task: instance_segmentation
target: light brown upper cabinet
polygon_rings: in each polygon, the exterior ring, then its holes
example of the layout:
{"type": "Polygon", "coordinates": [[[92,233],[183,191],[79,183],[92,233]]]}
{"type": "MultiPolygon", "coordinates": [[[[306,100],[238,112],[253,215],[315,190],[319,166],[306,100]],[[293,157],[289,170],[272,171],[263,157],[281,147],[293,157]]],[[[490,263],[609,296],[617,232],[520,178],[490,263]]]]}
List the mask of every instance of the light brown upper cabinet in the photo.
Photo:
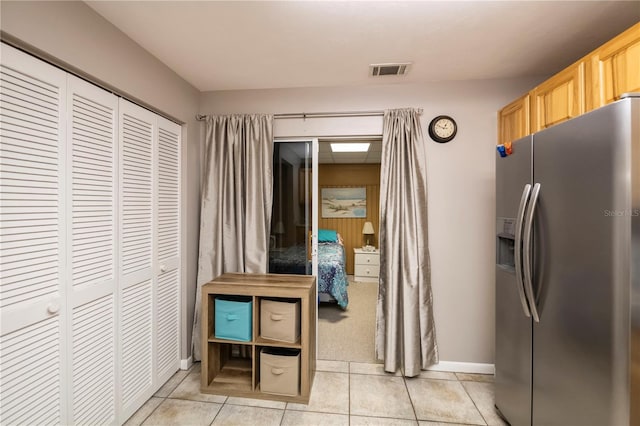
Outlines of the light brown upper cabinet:
{"type": "Polygon", "coordinates": [[[622,94],[629,92],[640,92],[640,22],[602,46],[590,55],[591,67],[591,81],[587,83],[591,85],[591,95],[587,100],[587,110],[595,109],[619,99],[622,94]]]}
{"type": "Polygon", "coordinates": [[[501,144],[515,140],[530,134],[530,96],[527,94],[509,104],[499,111],[498,127],[499,143],[501,144]]]}
{"type": "Polygon", "coordinates": [[[535,132],[570,119],[584,113],[585,108],[584,67],[584,62],[579,62],[555,75],[531,91],[532,107],[531,113],[532,121],[531,131],[535,132]]]}
{"type": "Polygon", "coordinates": [[[573,64],[542,83],[527,94],[509,104],[498,112],[498,144],[508,142],[567,120],[620,99],[621,95],[628,92],[640,92],[640,22],[633,26],[573,64]]]}

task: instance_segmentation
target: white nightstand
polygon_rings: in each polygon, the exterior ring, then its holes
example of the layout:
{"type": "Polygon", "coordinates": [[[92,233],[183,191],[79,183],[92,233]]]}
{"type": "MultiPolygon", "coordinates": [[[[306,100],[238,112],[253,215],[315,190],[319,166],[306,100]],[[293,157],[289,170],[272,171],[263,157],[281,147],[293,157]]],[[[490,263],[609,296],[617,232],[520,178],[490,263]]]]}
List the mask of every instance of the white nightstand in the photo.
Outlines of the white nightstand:
{"type": "Polygon", "coordinates": [[[379,278],[379,271],[380,265],[379,254],[379,250],[371,251],[365,251],[361,248],[354,248],[355,259],[354,260],[354,280],[362,282],[378,282],[379,278]]]}

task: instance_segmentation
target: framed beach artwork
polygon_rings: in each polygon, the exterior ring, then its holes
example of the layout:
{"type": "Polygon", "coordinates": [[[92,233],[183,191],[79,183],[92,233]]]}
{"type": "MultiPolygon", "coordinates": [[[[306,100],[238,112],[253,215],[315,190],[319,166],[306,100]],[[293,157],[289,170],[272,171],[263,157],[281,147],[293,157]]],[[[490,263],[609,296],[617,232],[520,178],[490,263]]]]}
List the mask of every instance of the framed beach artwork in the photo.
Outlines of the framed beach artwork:
{"type": "Polygon", "coordinates": [[[322,218],[366,218],[366,187],[355,187],[353,188],[322,188],[321,192],[322,202],[322,218]]]}

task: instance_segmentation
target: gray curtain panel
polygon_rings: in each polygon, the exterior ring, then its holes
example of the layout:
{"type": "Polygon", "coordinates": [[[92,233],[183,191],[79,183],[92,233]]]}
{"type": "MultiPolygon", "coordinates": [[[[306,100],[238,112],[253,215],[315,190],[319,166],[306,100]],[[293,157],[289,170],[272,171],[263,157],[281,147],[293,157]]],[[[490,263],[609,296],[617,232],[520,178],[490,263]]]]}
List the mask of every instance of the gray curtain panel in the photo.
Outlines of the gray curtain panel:
{"type": "Polygon", "coordinates": [[[428,240],[426,157],[423,137],[419,117],[420,111],[415,109],[386,110],[384,115],[380,197],[380,233],[379,242],[381,255],[380,278],[376,325],[376,356],[384,362],[385,372],[395,372],[399,367],[404,369],[404,376],[411,377],[418,375],[420,370],[438,362],[438,353],[433,315],[428,240]]]}
{"type": "Polygon", "coordinates": [[[200,360],[201,347],[200,328],[201,286],[225,272],[265,273],[267,269],[272,201],[273,115],[248,115],[206,116],[205,152],[201,201],[200,237],[196,300],[192,336],[194,360],[200,360]]]}

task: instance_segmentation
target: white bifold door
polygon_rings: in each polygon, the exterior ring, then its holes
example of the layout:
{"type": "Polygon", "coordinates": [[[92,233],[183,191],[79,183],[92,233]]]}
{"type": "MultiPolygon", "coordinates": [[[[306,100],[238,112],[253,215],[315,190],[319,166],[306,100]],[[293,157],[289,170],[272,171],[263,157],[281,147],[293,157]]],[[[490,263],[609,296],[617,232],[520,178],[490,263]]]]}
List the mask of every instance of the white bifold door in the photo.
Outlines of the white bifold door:
{"type": "Polygon", "coordinates": [[[127,417],[136,411],[179,367],[179,311],[179,142],[180,130],[179,126],[123,99],[120,104],[120,252],[121,363],[123,411],[127,417]]]}
{"type": "Polygon", "coordinates": [[[0,176],[0,404],[2,424],[121,424],[142,405],[179,367],[179,234],[180,126],[41,61],[3,44],[0,66],[0,176]]]}
{"type": "Polygon", "coordinates": [[[0,62],[0,331],[0,407],[3,424],[52,424],[69,423],[65,407],[66,397],[68,325],[67,305],[66,228],[68,214],[65,202],[66,123],[67,75],[63,72],[3,45],[0,62]]]}

